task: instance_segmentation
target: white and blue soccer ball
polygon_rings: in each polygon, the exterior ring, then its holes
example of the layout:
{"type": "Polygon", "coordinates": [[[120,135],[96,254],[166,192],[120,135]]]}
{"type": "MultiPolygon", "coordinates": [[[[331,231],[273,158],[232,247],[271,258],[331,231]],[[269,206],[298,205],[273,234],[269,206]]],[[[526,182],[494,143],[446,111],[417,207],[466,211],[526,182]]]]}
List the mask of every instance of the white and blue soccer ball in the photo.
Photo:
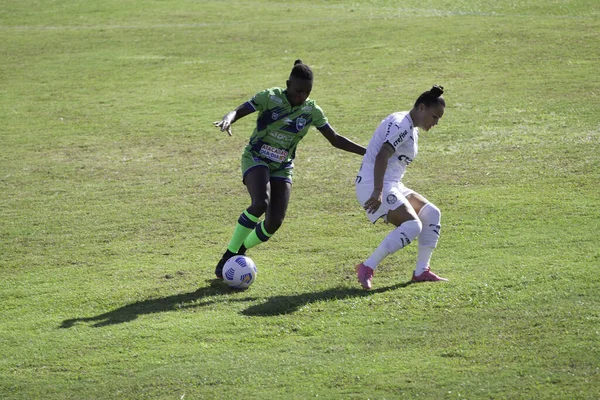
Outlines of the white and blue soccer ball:
{"type": "Polygon", "coordinates": [[[257,273],[257,268],[253,260],[246,256],[242,255],[236,255],[227,260],[222,271],[224,282],[228,284],[231,287],[237,289],[244,289],[249,287],[255,280],[257,273]]]}

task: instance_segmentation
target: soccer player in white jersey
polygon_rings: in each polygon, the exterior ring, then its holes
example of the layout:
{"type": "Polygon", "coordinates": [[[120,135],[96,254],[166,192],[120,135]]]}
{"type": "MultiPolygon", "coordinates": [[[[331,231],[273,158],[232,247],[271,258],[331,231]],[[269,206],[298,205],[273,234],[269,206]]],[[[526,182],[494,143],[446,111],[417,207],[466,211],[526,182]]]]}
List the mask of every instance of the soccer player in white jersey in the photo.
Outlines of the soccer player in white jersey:
{"type": "Polygon", "coordinates": [[[411,281],[447,281],[431,271],[429,267],[431,256],[439,238],[441,214],[439,209],[424,197],[405,186],[401,182],[407,167],[417,155],[419,128],[428,131],[437,124],[444,114],[445,102],[443,96],[443,87],[434,85],[431,89],[421,94],[409,112],[398,112],[391,114],[382,121],[375,131],[368,145],[355,185],[357,198],[365,210],[370,221],[374,223],[381,218],[395,226],[394,230],[387,235],[370,257],[355,267],[359,282],[366,291],[372,288],[372,279],[378,265],[385,257],[403,248],[418,238],[418,257],[411,281]]]}

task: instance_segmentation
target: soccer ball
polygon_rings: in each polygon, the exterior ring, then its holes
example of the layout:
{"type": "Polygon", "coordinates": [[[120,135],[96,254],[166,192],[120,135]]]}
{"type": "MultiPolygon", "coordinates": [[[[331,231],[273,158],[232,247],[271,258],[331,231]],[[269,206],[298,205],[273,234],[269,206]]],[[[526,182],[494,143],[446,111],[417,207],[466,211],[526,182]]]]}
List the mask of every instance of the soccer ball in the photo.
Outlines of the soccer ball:
{"type": "Polygon", "coordinates": [[[237,289],[244,289],[249,287],[255,280],[257,272],[256,266],[252,259],[246,256],[240,255],[236,255],[227,260],[224,265],[222,273],[224,282],[228,284],[231,287],[237,289]]]}

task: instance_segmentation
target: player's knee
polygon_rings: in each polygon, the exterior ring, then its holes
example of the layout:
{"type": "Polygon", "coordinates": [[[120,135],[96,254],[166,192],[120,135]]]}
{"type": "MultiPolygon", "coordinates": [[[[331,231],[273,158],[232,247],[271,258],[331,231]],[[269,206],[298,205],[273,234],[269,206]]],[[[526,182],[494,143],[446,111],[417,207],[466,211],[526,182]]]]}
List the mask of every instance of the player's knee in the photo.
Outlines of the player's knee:
{"type": "Polygon", "coordinates": [[[256,216],[260,216],[264,214],[266,211],[269,203],[269,199],[266,193],[264,194],[266,195],[255,198],[252,199],[252,203],[248,209],[251,214],[256,216]]]}
{"type": "Polygon", "coordinates": [[[438,207],[431,203],[428,203],[423,206],[419,212],[418,216],[421,221],[426,226],[430,224],[440,225],[441,221],[441,211],[438,207]]]}
{"type": "Polygon", "coordinates": [[[420,210],[419,215],[423,225],[423,230],[419,237],[419,245],[432,247],[436,247],[441,233],[441,211],[435,205],[428,203],[420,210]]]}
{"type": "Polygon", "coordinates": [[[267,232],[272,235],[273,234],[280,228],[283,223],[284,217],[285,216],[281,216],[279,217],[271,218],[267,218],[264,223],[264,227],[267,232]]]}
{"type": "Polygon", "coordinates": [[[422,230],[422,222],[418,219],[412,219],[407,221],[406,221],[400,225],[399,233],[407,239],[408,239],[408,243],[412,242],[416,237],[418,237],[422,230]]]}

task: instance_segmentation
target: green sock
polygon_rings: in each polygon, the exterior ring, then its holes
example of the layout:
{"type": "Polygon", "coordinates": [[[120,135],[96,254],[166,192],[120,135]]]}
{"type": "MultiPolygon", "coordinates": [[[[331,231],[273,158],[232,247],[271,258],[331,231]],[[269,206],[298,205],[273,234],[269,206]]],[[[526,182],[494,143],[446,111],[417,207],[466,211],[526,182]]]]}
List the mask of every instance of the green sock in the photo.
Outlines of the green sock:
{"type": "Polygon", "coordinates": [[[244,246],[248,249],[267,241],[272,235],[267,232],[264,227],[264,222],[260,222],[260,223],[256,225],[255,229],[251,232],[243,242],[244,246]]]}
{"type": "Polygon", "coordinates": [[[228,250],[234,253],[237,253],[244,241],[257,225],[259,218],[251,214],[245,209],[239,218],[232,237],[228,245],[228,250]]]}

